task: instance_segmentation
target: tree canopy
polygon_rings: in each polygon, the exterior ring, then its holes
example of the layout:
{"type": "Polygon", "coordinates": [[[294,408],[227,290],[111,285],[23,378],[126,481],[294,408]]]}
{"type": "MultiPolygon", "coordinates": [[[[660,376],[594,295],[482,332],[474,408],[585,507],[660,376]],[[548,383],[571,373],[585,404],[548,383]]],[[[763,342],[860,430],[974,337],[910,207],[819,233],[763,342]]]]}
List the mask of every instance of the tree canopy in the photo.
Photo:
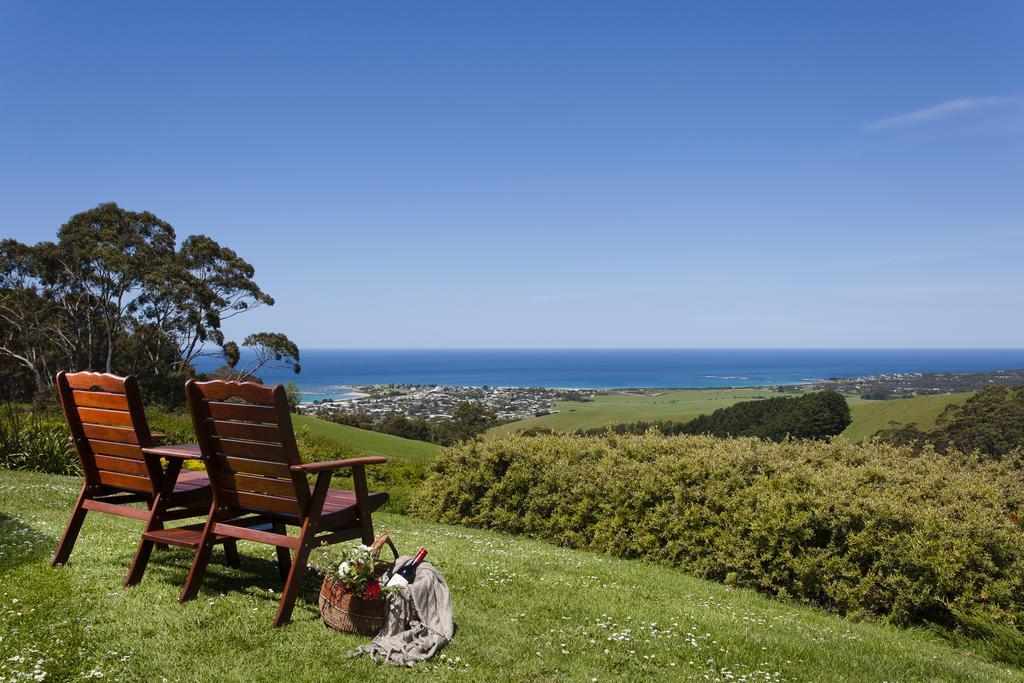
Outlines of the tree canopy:
{"type": "MultiPolygon", "coordinates": [[[[233,343],[225,339],[221,323],[231,317],[275,301],[254,282],[255,268],[232,250],[205,235],[189,235],[179,245],[173,226],[151,213],[128,211],[111,202],[74,215],[59,229],[56,241],[27,245],[11,239],[0,241],[0,354],[6,368],[17,369],[23,381],[8,381],[3,390],[20,394],[51,388],[57,370],[93,370],[137,375],[151,389],[158,388],[174,401],[180,400],[180,378],[194,374],[193,362],[203,355],[231,353],[233,343]]],[[[255,333],[243,343],[270,352],[270,359],[289,359],[298,373],[298,348],[282,333],[255,333]]]]}

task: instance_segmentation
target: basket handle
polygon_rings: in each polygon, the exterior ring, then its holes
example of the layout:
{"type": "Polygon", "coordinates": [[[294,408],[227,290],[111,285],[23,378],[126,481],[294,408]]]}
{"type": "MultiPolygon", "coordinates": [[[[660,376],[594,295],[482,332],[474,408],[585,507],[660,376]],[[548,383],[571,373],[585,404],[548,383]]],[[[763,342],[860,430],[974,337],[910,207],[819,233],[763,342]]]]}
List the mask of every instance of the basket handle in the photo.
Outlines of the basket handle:
{"type": "Polygon", "coordinates": [[[374,541],[370,547],[372,556],[375,560],[379,559],[380,554],[382,549],[385,544],[389,546],[393,553],[396,561],[399,556],[399,554],[395,545],[387,533],[381,533],[374,541]]]}

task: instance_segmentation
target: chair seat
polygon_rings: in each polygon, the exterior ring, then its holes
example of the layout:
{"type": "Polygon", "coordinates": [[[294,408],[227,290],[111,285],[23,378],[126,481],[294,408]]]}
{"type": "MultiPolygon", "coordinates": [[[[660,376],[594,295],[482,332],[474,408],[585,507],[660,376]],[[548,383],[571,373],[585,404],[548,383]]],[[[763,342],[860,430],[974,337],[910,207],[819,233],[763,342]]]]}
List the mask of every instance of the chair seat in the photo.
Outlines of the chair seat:
{"type": "MultiPolygon", "coordinates": [[[[324,515],[331,514],[349,508],[355,508],[357,504],[355,493],[349,490],[333,489],[328,490],[323,512],[324,515]]],[[[368,496],[370,509],[363,512],[369,513],[377,510],[381,507],[388,501],[389,497],[387,493],[380,492],[376,493],[368,493],[368,496]]]]}
{"type": "MultiPolygon", "coordinates": [[[[369,510],[359,511],[355,494],[352,490],[329,489],[324,505],[321,518],[321,526],[325,528],[343,526],[355,520],[360,512],[364,514],[369,514],[379,509],[389,500],[389,494],[381,492],[368,494],[369,510]]],[[[299,524],[301,520],[299,515],[283,513],[276,513],[266,512],[265,515],[283,520],[287,523],[299,524]]]]}
{"type": "MultiPolygon", "coordinates": [[[[202,539],[203,524],[194,524],[180,527],[154,530],[143,533],[143,538],[149,541],[193,549],[198,547],[202,539]]],[[[228,536],[214,535],[214,543],[219,544],[231,540],[228,536]]]]}
{"type": "Polygon", "coordinates": [[[355,521],[360,514],[367,515],[377,510],[385,504],[389,498],[388,493],[368,493],[369,510],[359,510],[357,500],[354,492],[349,490],[329,489],[326,497],[321,520],[324,527],[344,527],[355,521]]]}

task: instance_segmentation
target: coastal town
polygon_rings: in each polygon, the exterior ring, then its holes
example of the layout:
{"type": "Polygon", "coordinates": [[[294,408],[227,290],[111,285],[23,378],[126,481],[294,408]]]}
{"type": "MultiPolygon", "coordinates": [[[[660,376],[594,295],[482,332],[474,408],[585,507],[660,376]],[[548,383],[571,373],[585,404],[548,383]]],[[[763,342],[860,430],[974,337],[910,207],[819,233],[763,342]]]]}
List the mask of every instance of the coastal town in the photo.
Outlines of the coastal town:
{"type": "MultiPolygon", "coordinates": [[[[430,384],[375,384],[370,385],[335,387],[319,387],[318,390],[335,390],[332,396],[303,403],[297,408],[301,413],[328,418],[339,413],[367,417],[372,424],[397,415],[435,422],[451,419],[460,405],[467,403],[478,404],[495,415],[496,422],[510,422],[559,412],[558,403],[562,401],[591,401],[599,394],[623,392],[656,395],[667,389],[561,389],[537,387],[453,386],[430,384]]],[[[802,393],[829,389],[874,400],[973,391],[992,384],[1010,386],[1024,384],[1024,370],[989,372],[941,373],[898,373],[849,378],[832,378],[818,382],[770,387],[781,393],[802,393]]]]}
{"type": "Polygon", "coordinates": [[[506,422],[555,413],[558,400],[591,401],[597,390],[575,389],[556,389],[536,387],[470,387],[431,385],[388,384],[345,387],[353,398],[340,399],[323,399],[300,405],[300,412],[313,415],[330,415],[336,413],[363,414],[381,420],[389,416],[397,415],[434,421],[450,419],[461,404],[477,403],[495,414],[499,421],[506,422]]]}
{"type": "Polygon", "coordinates": [[[858,395],[865,399],[882,400],[893,398],[908,398],[913,396],[936,395],[979,390],[987,386],[1018,386],[1024,383],[1024,370],[1002,370],[986,372],[927,373],[892,373],[850,378],[830,378],[823,381],[805,385],[794,385],[790,387],[779,387],[780,390],[797,391],[832,390],[847,394],[858,395]]]}

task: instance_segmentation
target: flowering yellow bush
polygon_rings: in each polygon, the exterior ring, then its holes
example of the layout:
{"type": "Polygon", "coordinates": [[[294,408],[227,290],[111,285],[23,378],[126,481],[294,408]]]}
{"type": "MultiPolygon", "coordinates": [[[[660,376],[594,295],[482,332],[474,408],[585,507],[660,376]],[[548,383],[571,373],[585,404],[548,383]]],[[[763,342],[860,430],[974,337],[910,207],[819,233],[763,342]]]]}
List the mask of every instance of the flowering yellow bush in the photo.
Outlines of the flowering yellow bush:
{"type": "Polygon", "coordinates": [[[958,453],[946,455],[883,444],[852,445],[844,440],[767,442],[751,438],[726,439],[650,434],[631,436],[578,437],[553,435],[468,443],[442,450],[415,502],[417,511],[435,520],[525,534],[565,545],[672,564],[688,573],[813,604],[853,617],[880,617],[901,624],[934,622],[954,626],[957,613],[981,614],[1015,623],[1024,613],[1024,529],[1012,517],[1024,509],[1024,474],[1017,459],[991,462],[958,453]]]}

